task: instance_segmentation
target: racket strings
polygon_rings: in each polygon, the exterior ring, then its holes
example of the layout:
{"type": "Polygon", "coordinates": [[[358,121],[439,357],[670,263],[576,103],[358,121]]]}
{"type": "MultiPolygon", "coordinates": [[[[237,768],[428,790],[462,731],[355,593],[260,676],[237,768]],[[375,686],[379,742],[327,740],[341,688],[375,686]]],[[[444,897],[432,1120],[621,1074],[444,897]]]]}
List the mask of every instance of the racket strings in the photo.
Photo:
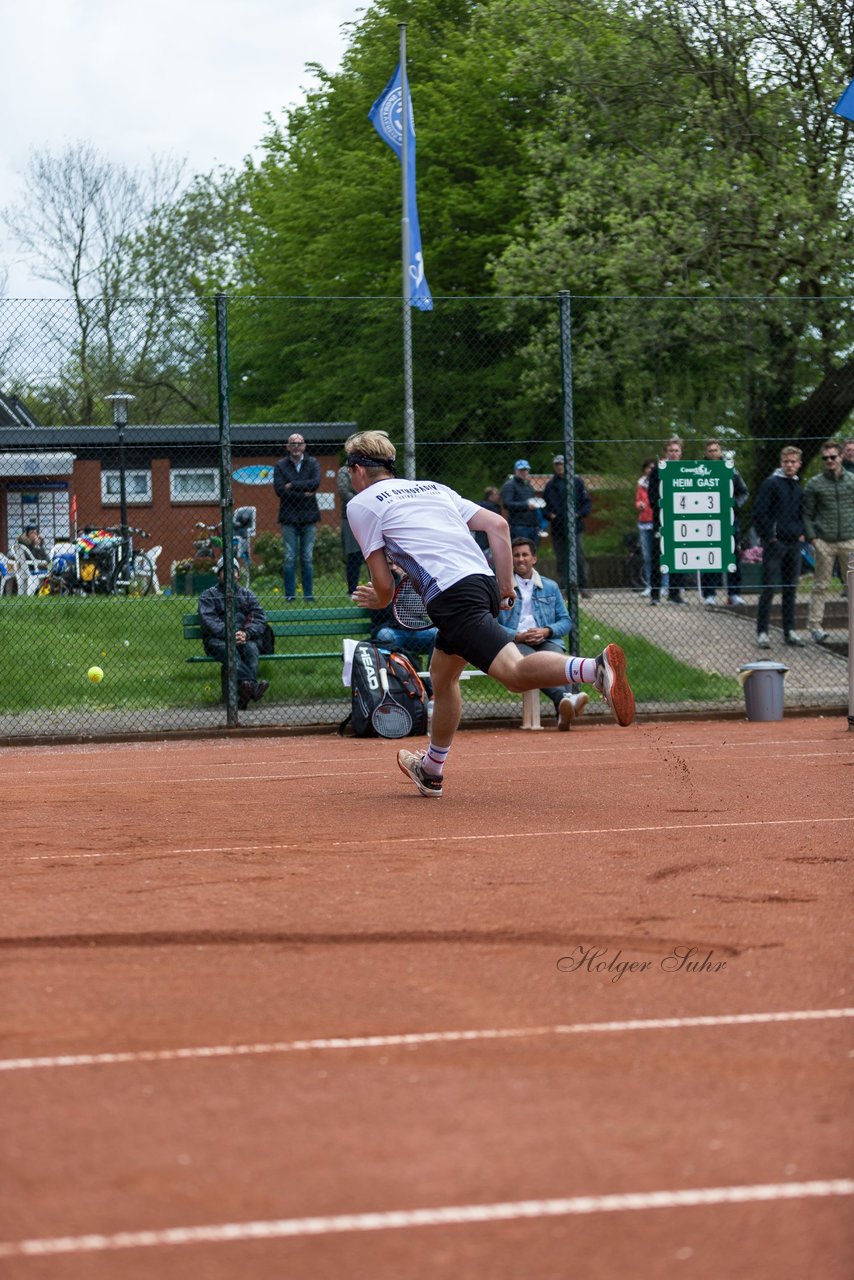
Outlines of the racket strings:
{"type": "Polygon", "coordinates": [[[408,711],[398,704],[392,702],[382,704],[375,710],[372,716],[372,723],[378,735],[387,738],[395,738],[408,736],[412,728],[412,719],[408,711]]]}
{"type": "Polygon", "coordinates": [[[406,582],[398,589],[393,602],[393,611],[399,624],[406,629],[419,630],[431,627],[432,623],[425,609],[422,599],[411,583],[406,582]]]}

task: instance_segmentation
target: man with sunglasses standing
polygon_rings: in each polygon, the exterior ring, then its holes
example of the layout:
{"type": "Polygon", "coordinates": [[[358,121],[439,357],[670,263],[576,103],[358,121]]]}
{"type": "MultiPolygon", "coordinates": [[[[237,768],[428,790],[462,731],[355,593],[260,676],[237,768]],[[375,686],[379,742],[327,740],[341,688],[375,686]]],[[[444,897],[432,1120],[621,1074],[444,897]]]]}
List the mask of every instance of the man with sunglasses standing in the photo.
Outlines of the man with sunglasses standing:
{"type": "Polygon", "coordinates": [[[804,490],[804,523],[807,540],[812,544],[815,555],[814,582],[809,604],[808,625],[815,643],[822,643],[828,639],[828,634],[823,628],[824,609],[835,560],[838,559],[844,583],[849,559],[854,553],[854,473],[844,470],[841,447],[834,441],[828,441],[822,448],[823,471],[808,482],[804,490]]]}
{"type": "Polygon", "coordinates": [[[282,529],[284,558],[283,571],[285,600],[290,603],[296,599],[296,567],[299,562],[303,597],[307,601],[313,601],[313,556],[317,527],[321,516],[315,494],[321,483],[320,468],[316,459],[306,455],[304,437],[294,432],[287,440],[287,455],[276,463],[273,477],[274,489],[280,501],[279,519],[282,529]]]}

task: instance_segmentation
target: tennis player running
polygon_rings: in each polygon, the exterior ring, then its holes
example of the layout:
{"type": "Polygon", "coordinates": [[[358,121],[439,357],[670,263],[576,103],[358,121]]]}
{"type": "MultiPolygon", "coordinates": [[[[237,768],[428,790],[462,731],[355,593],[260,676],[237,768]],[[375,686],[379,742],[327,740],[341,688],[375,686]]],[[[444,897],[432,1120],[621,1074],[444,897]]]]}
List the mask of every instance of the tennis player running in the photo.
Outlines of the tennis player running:
{"type": "Polygon", "coordinates": [[[371,584],[359,586],[351,597],[362,607],[374,610],[388,606],[395,586],[388,564],[389,556],[407,573],[419,591],[438,633],[430,666],[434,700],[430,742],[427,752],[398,751],[398,764],[423,796],[441,798],[444,768],[461,715],[460,674],[469,662],[516,693],[567,683],[590,683],[604,696],[620,725],[630,725],[636,707],[626,673],[622,648],[611,643],[595,658],[566,657],[556,652],[522,654],[497,620],[500,608],[511,608],[516,596],[509,528],[503,517],[459,496],[453,489],[435,482],[400,479],[395,476],[396,449],[384,431],[363,431],[346,440],[347,464],[356,496],[348,504],[347,517],[371,574],[371,584]],[[495,570],[494,574],[471,532],[486,532],[495,570]]]}

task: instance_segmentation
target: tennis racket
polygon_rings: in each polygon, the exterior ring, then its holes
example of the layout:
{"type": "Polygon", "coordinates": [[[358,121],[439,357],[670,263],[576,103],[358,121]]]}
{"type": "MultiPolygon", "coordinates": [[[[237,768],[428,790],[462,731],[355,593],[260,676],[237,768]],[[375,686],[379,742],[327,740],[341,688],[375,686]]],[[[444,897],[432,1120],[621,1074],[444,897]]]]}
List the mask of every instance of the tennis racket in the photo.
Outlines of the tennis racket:
{"type": "Polygon", "coordinates": [[[545,499],[537,497],[528,500],[529,507],[535,509],[543,509],[547,506],[545,499]]]}
{"type": "Polygon", "coordinates": [[[378,735],[385,738],[398,738],[406,736],[412,731],[413,723],[412,718],[408,710],[393,699],[389,693],[388,676],[386,668],[381,668],[379,674],[383,695],[381,702],[372,712],[371,721],[373,727],[378,735]]]}
{"type": "Polygon", "coordinates": [[[416,631],[432,627],[433,623],[427,613],[422,599],[410,578],[404,577],[396,587],[392,603],[393,613],[400,626],[405,629],[416,631]]]}

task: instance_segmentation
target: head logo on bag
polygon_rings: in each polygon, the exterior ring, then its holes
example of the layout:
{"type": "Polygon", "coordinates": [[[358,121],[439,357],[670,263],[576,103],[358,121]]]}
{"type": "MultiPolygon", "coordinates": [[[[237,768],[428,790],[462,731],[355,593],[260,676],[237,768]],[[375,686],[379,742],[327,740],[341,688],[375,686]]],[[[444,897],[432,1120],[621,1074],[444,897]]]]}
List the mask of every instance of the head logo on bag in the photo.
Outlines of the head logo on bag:
{"type": "Polygon", "coordinates": [[[351,712],[339,727],[338,732],[343,735],[346,725],[351,723],[354,737],[377,737],[372,721],[373,712],[383,699],[383,692],[379,673],[381,669],[386,669],[390,696],[409,711],[412,721],[411,735],[421,735],[427,732],[427,695],[423,684],[409,659],[403,654],[396,652],[386,654],[371,642],[359,642],[353,653],[351,687],[351,712]]]}

